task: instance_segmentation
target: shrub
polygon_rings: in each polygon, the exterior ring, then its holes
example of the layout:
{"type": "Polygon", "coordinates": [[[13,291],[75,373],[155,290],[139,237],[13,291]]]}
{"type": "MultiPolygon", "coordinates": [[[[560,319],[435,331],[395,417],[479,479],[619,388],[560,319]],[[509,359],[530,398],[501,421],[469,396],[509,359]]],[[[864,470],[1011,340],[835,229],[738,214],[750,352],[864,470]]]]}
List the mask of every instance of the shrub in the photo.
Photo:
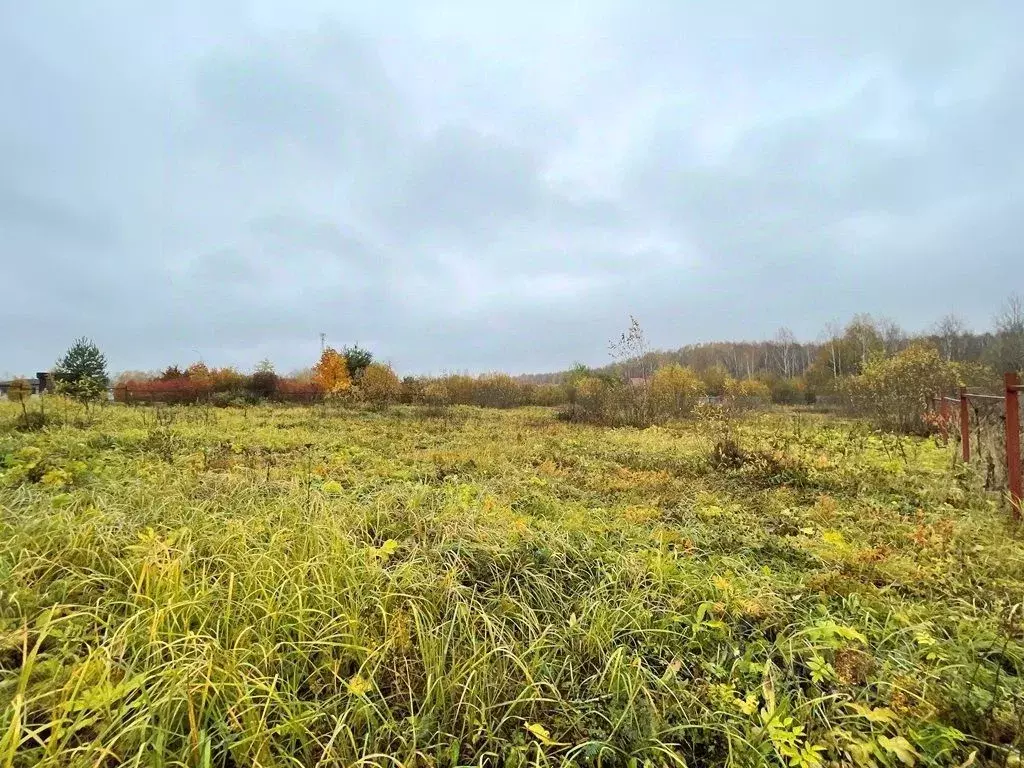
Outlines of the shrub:
{"type": "Polygon", "coordinates": [[[106,386],[101,379],[87,376],[71,381],[61,381],[57,383],[56,392],[71,397],[85,404],[87,409],[90,402],[97,401],[102,398],[106,390],[106,386]]]}
{"type": "Polygon", "coordinates": [[[401,383],[389,364],[371,363],[366,368],[360,380],[360,390],[364,397],[372,404],[378,407],[382,407],[390,403],[397,401],[401,394],[401,383]]]}
{"type": "Polygon", "coordinates": [[[741,409],[750,409],[764,406],[771,401],[771,391],[768,384],[761,380],[748,378],[739,380],[731,379],[728,383],[726,395],[731,406],[741,409]]]}
{"type": "Polygon", "coordinates": [[[959,385],[983,390],[987,392],[997,392],[1003,390],[1003,382],[1001,377],[990,367],[982,363],[965,361],[951,363],[955,370],[959,385]]]}
{"type": "Polygon", "coordinates": [[[211,369],[209,376],[209,380],[213,392],[237,392],[245,389],[246,377],[242,373],[230,367],[216,369],[211,369]]]}
{"type": "Polygon", "coordinates": [[[402,379],[401,385],[402,389],[399,400],[403,403],[409,404],[420,403],[424,401],[424,390],[427,385],[423,379],[411,376],[407,376],[402,379]]]}
{"type": "Polygon", "coordinates": [[[307,381],[292,377],[279,377],[277,383],[275,394],[276,399],[290,402],[311,403],[319,401],[325,393],[316,381],[307,381]]]}
{"type": "Polygon", "coordinates": [[[497,373],[479,376],[472,384],[472,403],[483,407],[508,408],[524,405],[528,402],[528,392],[526,386],[507,374],[497,373]]]}
{"type": "Polygon", "coordinates": [[[247,378],[231,367],[209,369],[202,361],[191,365],[183,371],[177,366],[169,366],[157,377],[139,372],[121,374],[113,391],[115,400],[121,402],[158,402],[184,404],[209,401],[214,393],[226,394],[228,399],[240,397],[247,387],[247,378]]]}
{"type": "Polygon", "coordinates": [[[604,414],[608,404],[611,387],[606,380],[591,376],[580,380],[576,386],[576,404],[583,412],[597,416],[604,414]]]}
{"type": "Polygon", "coordinates": [[[114,389],[115,400],[122,402],[158,402],[178,404],[191,404],[206,401],[213,390],[210,381],[194,381],[186,377],[182,376],[174,378],[143,381],[126,381],[114,389]]]}
{"type": "Polygon", "coordinates": [[[805,384],[802,379],[773,376],[765,382],[769,390],[771,402],[784,405],[794,405],[805,401],[805,384]]]}
{"type": "Polygon", "coordinates": [[[441,407],[446,406],[451,402],[449,393],[447,388],[443,382],[436,380],[428,383],[424,386],[422,391],[423,401],[428,405],[434,407],[441,407]]]}
{"type": "Polygon", "coordinates": [[[532,404],[555,405],[567,402],[566,390],[564,386],[551,384],[535,385],[503,373],[490,373],[474,377],[464,374],[450,374],[434,379],[416,379],[408,376],[403,382],[403,402],[419,402],[422,397],[423,388],[433,382],[441,383],[447,392],[450,403],[493,408],[511,408],[532,404]]]}
{"type": "Polygon", "coordinates": [[[566,420],[600,423],[608,420],[612,386],[608,379],[588,374],[575,377],[569,384],[570,392],[568,408],[561,412],[560,417],[566,420]]]}
{"type": "Polygon", "coordinates": [[[869,416],[879,427],[902,432],[923,433],[927,431],[924,416],[932,396],[949,392],[957,383],[956,368],[943,359],[934,347],[916,343],[890,358],[875,357],[868,360],[859,375],[851,377],[847,385],[851,404],[856,412],[869,416]]]}
{"type": "Polygon", "coordinates": [[[608,395],[604,418],[604,422],[610,424],[622,424],[638,427],[647,427],[653,422],[653,411],[651,406],[650,385],[648,381],[641,379],[625,383],[615,382],[609,386],[608,395]]]}
{"type": "Polygon", "coordinates": [[[36,431],[43,429],[46,425],[48,420],[46,414],[41,411],[27,411],[27,410],[17,416],[14,423],[15,429],[22,432],[36,431]]]}
{"type": "Polygon", "coordinates": [[[451,400],[448,390],[440,380],[435,379],[424,382],[420,381],[421,387],[419,397],[415,402],[422,404],[421,415],[428,417],[444,417],[448,415],[451,400]]]}
{"type": "Polygon", "coordinates": [[[771,392],[769,387],[765,382],[755,379],[749,379],[736,380],[728,395],[735,397],[768,402],[771,398],[771,392]]]}
{"type": "Polygon", "coordinates": [[[257,398],[250,392],[243,389],[237,390],[229,390],[214,392],[210,397],[210,403],[216,407],[244,407],[249,405],[253,405],[259,402],[257,398]]]}
{"type": "Polygon", "coordinates": [[[444,385],[449,393],[451,403],[458,404],[472,404],[474,395],[475,386],[473,378],[467,375],[459,374],[452,374],[442,378],[441,381],[444,385]]]}
{"type": "Polygon", "coordinates": [[[737,469],[743,466],[749,459],[748,453],[742,448],[733,434],[727,433],[718,438],[713,445],[709,457],[709,463],[712,468],[717,470],[728,469],[737,469]]]}
{"type": "Polygon", "coordinates": [[[145,378],[139,375],[122,377],[112,391],[117,402],[157,402],[171,404],[192,404],[210,402],[218,406],[251,404],[263,399],[278,397],[287,401],[314,402],[323,394],[314,383],[295,378],[281,378],[276,375],[269,363],[262,363],[250,378],[230,367],[210,369],[203,363],[195,363],[183,371],[176,366],[167,367],[158,378],[145,378]]]}
{"type": "Polygon", "coordinates": [[[209,369],[204,363],[200,361],[189,366],[186,370],[184,375],[193,382],[209,384],[211,379],[211,373],[209,369]]]}
{"type": "Polygon", "coordinates": [[[642,427],[650,425],[652,417],[650,384],[643,380],[635,380],[627,383],[608,375],[598,374],[578,365],[570,374],[568,382],[564,386],[566,406],[558,412],[557,417],[562,420],[575,421],[612,425],[617,424],[642,427]]]}
{"type": "Polygon", "coordinates": [[[700,373],[700,377],[704,385],[705,392],[709,395],[715,397],[721,397],[726,395],[731,387],[734,386],[734,380],[731,376],[726,368],[719,363],[706,369],[700,373]]]}
{"type": "Polygon", "coordinates": [[[253,374],[249,377],[247,384],[247,389],[257,397],[264,399],[271,399],[276,393],[279,379],[274,371],[273,366],[269,361],[265,360],[258,364],[256,369],[253,374]]]}
{"type": "Polygon", "coordinates": [[[534,386],[532,390],[531,403],[542,406],[555,406],[565,404],[568,400],[567,386],[563,384],[539,384],[534,386]]]}
{"type": "Polygon", "coordinates": [[[659,417],[675,417],[688,415],[704,393],[703,384],[698,376],[689,368],[674,363],[656,370],[651,382],[651,397],[654,413],[659,417]]]}

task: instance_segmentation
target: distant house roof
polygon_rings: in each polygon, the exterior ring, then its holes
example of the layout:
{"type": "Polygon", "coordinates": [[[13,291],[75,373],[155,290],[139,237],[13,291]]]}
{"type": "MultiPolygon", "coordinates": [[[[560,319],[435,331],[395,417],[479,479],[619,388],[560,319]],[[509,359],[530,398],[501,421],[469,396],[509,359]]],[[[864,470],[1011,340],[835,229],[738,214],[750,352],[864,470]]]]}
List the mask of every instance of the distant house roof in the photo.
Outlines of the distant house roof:
{"type": "MultiPolygon", "coordinates": [[[[51,382],[52,376],[47,372],[40,372],[34,377],[18,377],[29,382],[34,392],[38,392],[40,389],[47,388],[51,382]]],[[[0,381],[0,393],[6,393],[16,379],[0,381]]]]}

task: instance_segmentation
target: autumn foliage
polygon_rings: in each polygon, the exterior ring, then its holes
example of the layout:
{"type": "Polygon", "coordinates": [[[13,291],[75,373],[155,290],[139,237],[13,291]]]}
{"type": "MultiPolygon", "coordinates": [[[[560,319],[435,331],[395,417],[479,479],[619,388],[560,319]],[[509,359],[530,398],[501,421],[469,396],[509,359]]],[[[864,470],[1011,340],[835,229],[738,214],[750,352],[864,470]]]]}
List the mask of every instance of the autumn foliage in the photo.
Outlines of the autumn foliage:
{"type": "Polygon", "coordinates": [[[856,411],[870,417],[881,427],[904,432],[925,432],[928,427],[924,416],[931,398],[937,393],[944,393],[953,389],[958,383],[957,367],[943,359],[937,349],[926,344],[915,344],[889,358],[874,356],[870,358],[859,375],[850,378],[847,387],[850,402],[856,411]]]}
{"type": "Polygon", "coordinates": [[[389,365],[378,363],[370,363],[363,372],[360,382],[360,389],[365,398],[373,405],[382,406],[399,400],[402,390],[402,386],[397,376],[389,365]]]}
{"type": "Polygon", "coordinates": [[[650,384],[653,409],[657,414],[667,416],[679,416],[689,414],[698,401],[704,394],[704,387],[700,378],[690,368],[674,363],[657,370],[653,376],[650,384]]]}
{"type": "Polygon", "coordinates": [[[477,376],[465,374],[450,374],[434,378],[422,378],[408,377],[403,381],[402,401],[419,404],[431,399],[427,397],[427,389],[431,388],[434,393],[444,392],[444,400],[451,404],[474,405],[482,407],[507,408],[533,404],[544,405],[554,405],[565,401],[565,391],[563,387],[553,384],[538,385],[530,384],[504,373],[490,373],[477,376]]]}
{"type": "Polygon", "coordinates": [[[314,368],[312,380],[315,386],[324,393],[330,395],[340,394],[351,390],[352,382],[347,362],[345,357],[332,348],[328,347],[322,353],[320,359],[314,368]]]}
{"type": "Polygon", "coordinates": [[[118,381],[113,390],[115,400],[122,402],[159,402],[173,404],[212,403],[216,405],[234,405],[266,399],[306,402],[318,400],[322,390],[314,383],[279,376],[261,367],[248,376],[231,367],[210,368],[200,361],[183,370],[172,365],[155,377],[137,373],[118,381]]]}

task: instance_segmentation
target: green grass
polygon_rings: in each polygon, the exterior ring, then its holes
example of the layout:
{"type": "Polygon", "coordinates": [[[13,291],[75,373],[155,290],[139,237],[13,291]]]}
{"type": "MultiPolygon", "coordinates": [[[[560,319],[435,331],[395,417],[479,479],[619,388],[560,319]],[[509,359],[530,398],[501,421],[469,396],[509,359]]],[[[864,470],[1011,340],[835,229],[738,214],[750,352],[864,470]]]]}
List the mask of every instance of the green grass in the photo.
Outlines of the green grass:
{"type": "MultiPolygon", "coordinates": [[[[143,409],[100,408],[91,421],[24,433],[0,426],[0,765],[37,766],[634,765],[956,765],[1018,762],[1024,712],[1022,621],[1024,546],[1004,511],[935,443],[878,437],[861,426],[806,416],[748,416],[735,426],[740,456],[718,467],[710,458],[720,427],[706,420],[641,431],[561,424],[546,410],[488,411],[460,408],[439,419],[404,408],[382,413],[315,408],[143,409]]],[[[15,406],[0,403],[0,424],[13,423],[15,406]]]]}

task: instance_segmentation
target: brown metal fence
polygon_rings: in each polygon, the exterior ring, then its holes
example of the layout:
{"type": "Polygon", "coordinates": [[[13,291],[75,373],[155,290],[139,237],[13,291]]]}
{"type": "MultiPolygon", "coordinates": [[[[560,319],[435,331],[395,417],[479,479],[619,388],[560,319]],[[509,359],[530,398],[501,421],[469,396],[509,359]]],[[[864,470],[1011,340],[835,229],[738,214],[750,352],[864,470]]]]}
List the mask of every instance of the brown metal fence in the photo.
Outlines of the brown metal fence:
{"type": "Polygon", "coordinates": [[[1021,449],[1022,415],[1020,405],[1020,392],[1024,390],[1016,373],[1007,373],[1004,377],[1004,394],[973,393],[961,386],[956,396],[935,396],[932,404],[941,436],[947,442],[951,435],[960,443],[961,458],[966,463],[973,463],[982,469],[986,489],[1006,488],[1014,519],[1021,519],[1023,494],[1022,489],[1021,449]]]}

